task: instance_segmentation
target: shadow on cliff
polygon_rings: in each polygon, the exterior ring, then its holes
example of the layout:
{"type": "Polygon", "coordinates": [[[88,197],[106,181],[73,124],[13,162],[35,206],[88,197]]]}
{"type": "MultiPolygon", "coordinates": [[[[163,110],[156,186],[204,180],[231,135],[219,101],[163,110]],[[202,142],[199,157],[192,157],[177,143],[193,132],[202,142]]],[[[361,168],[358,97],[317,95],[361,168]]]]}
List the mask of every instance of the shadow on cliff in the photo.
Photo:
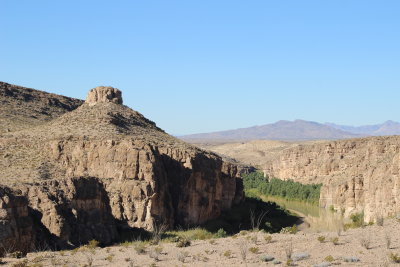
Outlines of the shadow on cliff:
{"type": "Polygon", "coordinates": [[[229,234],[235,234],[243,230],[250,230],[255,226],[259,225],[259,229],[272,233],[279,232],[282,228],[292,226],[297,222],[299,218],[291,214],[286,210],[273,202],[265,202],[260,199],[246,197],[242,203],[234,206],[231,210],[224,212],[219,218],[209,221],[202,226],[210,232],[216,233],[221,228],[225,230],[229,234]]]}
{"type": "Polygon", "coordinates": [[[65,187],[61,187],[56,192],[42,191],[44,197],[37,208],[28,207],[29,213],[32,219],[35,236],[35,241],[32,249],[37,251],[48,250],[69,249],[86,243],[92,240],[97,240],[103,245],[109,245],[119,240],[116,222],[112,214],[108,195],[103,185],[99,179],[91,177],[78,177],[72,179],[73,188],[65,187]],[[51,216],[42,213],[52,211],[51,216]]]}

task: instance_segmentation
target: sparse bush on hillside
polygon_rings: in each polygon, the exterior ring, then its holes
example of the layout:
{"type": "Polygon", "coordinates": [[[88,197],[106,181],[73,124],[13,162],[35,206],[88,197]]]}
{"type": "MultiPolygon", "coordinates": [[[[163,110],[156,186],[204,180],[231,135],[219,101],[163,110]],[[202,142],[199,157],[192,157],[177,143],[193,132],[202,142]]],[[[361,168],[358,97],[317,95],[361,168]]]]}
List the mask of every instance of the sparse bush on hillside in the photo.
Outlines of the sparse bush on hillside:
{"type": "Polygon", "coordinates": [[[292,181],[293,180],[282,180],[274,178],[270,179],[268,177],[264,177],[263,173],[259,172],[254,172],[252,173],[243,175],[243,181],[244,187],[246,191],[250,189],[256,189],[261,194],[281,197],[286,199],[293,200],[297,200],[310,202],[315,203],[319,201],[321,184],[313,184],[307,185],[292,181]]]}
{"type": "Polygon", "coordinates": [[[400,256],[396,253],[391,253],[389,256],[390,260],[394,263],[400,263],[400,256]]]}
{"type": "Polygon", "coordinates": [[[346,230],[350,228],[356,228],[363,227],[365,226],[364,217],[364,213],[362,212],[358,213],[355,213],[351,215],[350,214],[351,223],[348,223],[344,225],[344,230],[346,230]]]}

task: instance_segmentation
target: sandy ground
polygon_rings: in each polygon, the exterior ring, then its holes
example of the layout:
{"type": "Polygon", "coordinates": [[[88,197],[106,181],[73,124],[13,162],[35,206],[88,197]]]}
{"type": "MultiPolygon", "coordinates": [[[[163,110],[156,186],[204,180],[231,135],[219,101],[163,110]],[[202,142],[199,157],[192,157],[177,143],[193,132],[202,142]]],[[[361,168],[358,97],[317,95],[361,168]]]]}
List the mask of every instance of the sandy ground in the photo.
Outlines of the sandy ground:
{"type": "Polygon", "coordinates": [[[398,266],[390,261],[388,256],[391,252],[400,254],[400,222],[393,219],[384,221],[384,226],[369,226],[362,228],[349,230],[340,234],[332,232],[312,233],[301,231],[296,234],[272,234],[272,242],[267,242],[264,237],[268,235],[263,232],[240,234],[236,237],[231,237],[211,240],[193,241],[189,247],[181,248],[176,247],[176,243],[160,243],[159,248],[163,248],[160,253],[155,252],[157,246],[147,246],[144,254],[137,254],[133,244],[126,246],[116,246],[76,252],[68,251],[29,253],[26,259],[19,259],[3,258],[6,263],[5,267],[27,259],[29,266],[89,266],[92,259],[92,266],[221,266],[286,266],[286,252],[292,245],[293,251],[293,258],[299,254],[310,256],[305,259],[294,261],[295,266],[312,266],[324,262],[327,256],[332,256],[334,260],[330,265],[353,266],[398,266]],[[259,259],[266,254],[283,263],[264,262],[259,259]],[[361,239],[370,240],[370,249],[365,248],[361,245],[361,239]],[[347,257],[359,258],[359,262],[344,262],[347,257]],[[387,235],[391,238],[390,250],[386,245],[387,235]],[[318,241],[318,236],[324,236],[327,240],[323,242],[318,241]],[[336,246],[331,240],[336,237],[340,240],[336,246]],[[241,248],[245,248],[246,260],[242,257],[241,248]],[[250,248],[257,248],[251,252],[250,248]]]}

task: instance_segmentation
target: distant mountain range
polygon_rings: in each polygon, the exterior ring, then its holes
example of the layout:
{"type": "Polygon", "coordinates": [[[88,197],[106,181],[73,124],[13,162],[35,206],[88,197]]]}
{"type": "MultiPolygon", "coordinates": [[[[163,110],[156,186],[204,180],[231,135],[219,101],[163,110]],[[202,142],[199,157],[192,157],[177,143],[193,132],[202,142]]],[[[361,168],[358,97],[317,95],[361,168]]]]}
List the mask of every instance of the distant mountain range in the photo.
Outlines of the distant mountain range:
{"type": "Polygon", "coordinates": [[[302,120],[288,121],[282,120],[275,123],[232,130],[223,131],[208,133],[195,134],[180,136],[180,138],[188,141],[227,140],[253,140],[257,139],[280,140],[330,140],[351,138],[371,136],[400,135],[400,123],[393,121],[387,121],[381,124],[361,126],[351,126],[339,125],[332,123],[325,123],[325,124],[309,121],[302,120]]]}

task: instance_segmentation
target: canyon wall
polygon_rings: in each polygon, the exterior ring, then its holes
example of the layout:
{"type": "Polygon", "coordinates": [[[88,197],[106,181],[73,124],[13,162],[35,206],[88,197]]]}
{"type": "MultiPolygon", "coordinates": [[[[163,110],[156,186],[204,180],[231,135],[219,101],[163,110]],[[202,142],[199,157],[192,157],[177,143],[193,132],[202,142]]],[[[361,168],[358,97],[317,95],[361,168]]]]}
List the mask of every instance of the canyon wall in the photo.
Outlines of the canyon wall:
{"type": "Polygon", "coordinates": [[[218,217],[224,211],[241,202],[244,198],[242,182],[237,165],[225,161],[216,154],[202,150],[177,139],[167,134],[139,113],[122,105],[122,93],[115,88],[99,87],[89,91],[88,101],[71,111],[66,111],[51,121],[40,121],[25,129],[0,133],[0,237],[0,251],[19,250],[24,252],[40,248],[67,248],[81,245],[93,239],[97,240],[104,246],[120,240],[125,230],[152,230],[156,224],[165,224],[170,228],[197,225],[218,217]]]}
{"type": "Polygon", "coordinates": [[[302,145],[298,147],[284,150],[276,159],[269,162],[264,166],[264,174],[282,179],[291,179],[303,183],[322,183],[320,199],[320,205],[327,208],[332,206],[337,210],[344,210],[346,215],[364,211],[366,221],[374,220],[380,216],[394,216],[400,212],[400,136],[389,136],[342,140],[310,145],[302,145]]]}

